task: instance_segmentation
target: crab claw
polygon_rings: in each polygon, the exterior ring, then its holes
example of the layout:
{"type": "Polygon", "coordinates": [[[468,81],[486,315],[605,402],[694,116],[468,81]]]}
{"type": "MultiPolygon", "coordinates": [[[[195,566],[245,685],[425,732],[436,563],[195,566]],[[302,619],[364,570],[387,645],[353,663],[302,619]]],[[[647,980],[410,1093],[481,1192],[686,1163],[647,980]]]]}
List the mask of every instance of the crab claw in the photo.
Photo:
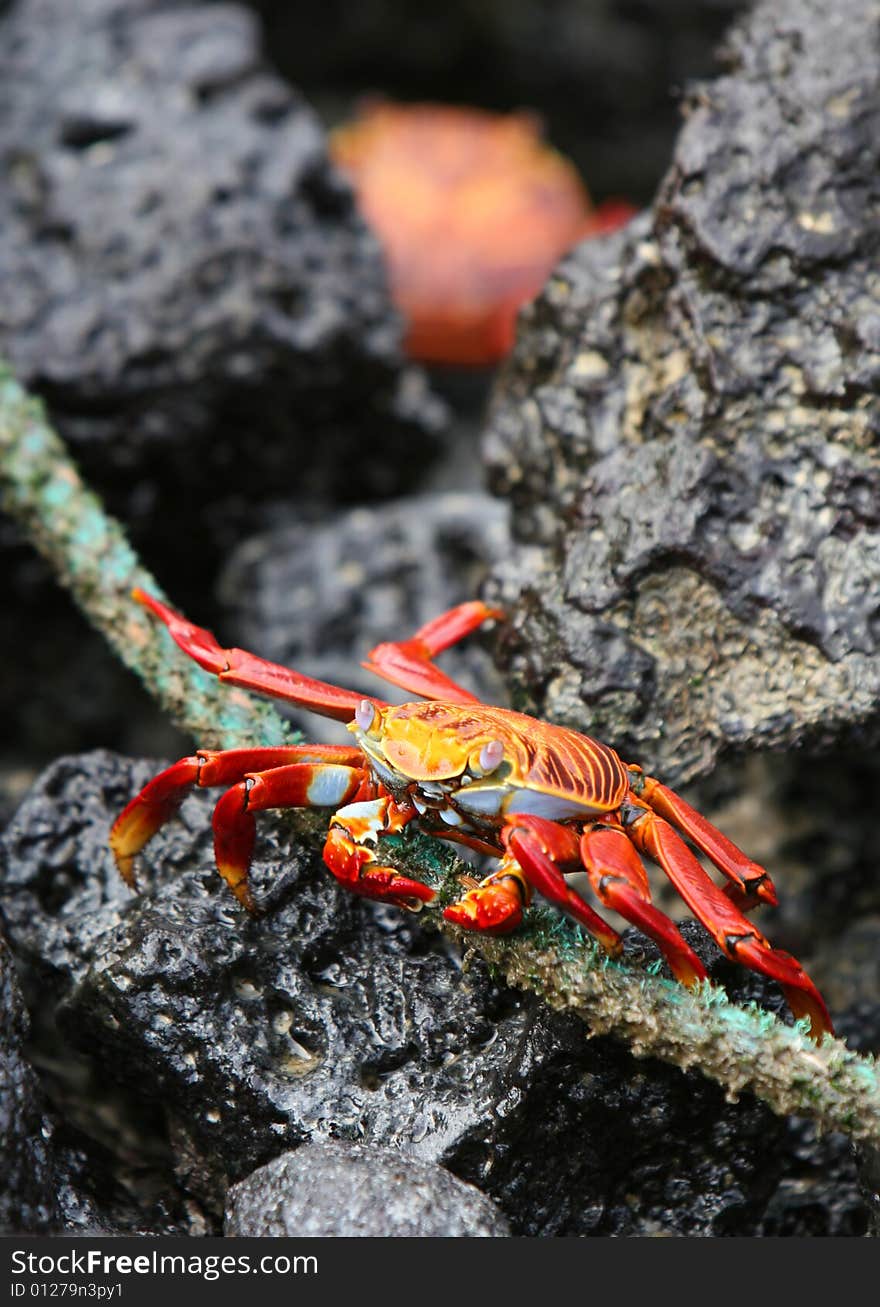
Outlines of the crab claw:
{"type": "Polygon", "coordinates": [[[463,882],[471,886],[460,899],[446,908],[443,913],[444,919],[465,929],[492,934],[506,934],[515,929],[522,921],[527,889],[522,879],[514,873],[502,872],[494,874],[479,884],[475,884],[468,878],[463,882]]]}
{"type": "Polygon", "coordinates": [[[431,887],[397,872],[394,868],[377,864],[375,853],[353,839],[343,827],[333,824],[328,832],[323,854],[325,863],[336,879],[352,893],[412,911],[418,911],[423,903],[430,902],[436,893],[431,887]]]}

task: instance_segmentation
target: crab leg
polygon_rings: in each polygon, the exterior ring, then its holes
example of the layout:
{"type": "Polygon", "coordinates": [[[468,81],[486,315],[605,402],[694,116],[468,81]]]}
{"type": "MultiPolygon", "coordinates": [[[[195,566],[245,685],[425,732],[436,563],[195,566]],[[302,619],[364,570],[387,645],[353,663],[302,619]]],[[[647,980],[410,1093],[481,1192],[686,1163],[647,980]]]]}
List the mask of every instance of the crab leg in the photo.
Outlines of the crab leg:
{"type": "Polygon", "coordinates": [[[348,766],[335,763],[294,763],[263,772],[250,773],[220,797],[215,807],[212,821],[216,865],[222,877],[244,907],[251,912],[256,912],[248,881],[256,834],[255,812],[276,808],[332,807],[349,802],[359,795],[376,792],[363,766],[348,766]]]}
{"type": "Polygon", "coordinates": [[[696,986],[708,977],[700,960],[683,938],[674,923],[652,904],[647,876],[638,854],[624,831],[618,827],[597,824],[586,829],[580,838],[580,854],[594,890],[607,907],[618,912],[657,943],[676,978],[688,987],[696,986]]]}
{"type": "MultiPolygon", "coordinates": [[[[314,679],[236,648],[223,649],[210,631],[194,625],[156,598],[136,588],[131,592],[135,599],[147,607],[165,624],[176,644],[205,670],[214,674],[222,681],[296,704],[325,716],[347,722],[351,721],[358,705],[366,697],[314,679]]],[[[387,706],[382,700],[373,697],[370,701],[381,707],[387,706]]]]}
{"type": "Polygon", "coordinates": [[[778,900],[774,886],[766,869],[753,861],[718,829],[676,793],[650,776],[640,775],[637,790],[640,799],[690,839],[731,882],[726,891],[727,896],[742,910],[747,910],[762,901],[775,906],[778,900]]]}
{"type": "Polygon", "coordinates": [[[613,957],[622,950],[622,939],[566,881],[563,869],[574,870],[581,866],[577,834],[570,828],[530,814],[518,814],[504,827],[501,834],[506,853],[497,871],[466,893],[461,900],[444,911],[444,917],[466,928],[501,933],[514,928],[521,919],[523,903],[528,904],[529,897],[517,882],[517,876],[575,920],[594,936],[613,957]]]}
{"type": "Polygon", "coordinates": [[[126,884],[135,888],[134,860],[143,847],[176,812],[191,788],[229,785],[242,781],[249,773],[262,773],[297,762],[310,771],[317,787],[323,774],[326,783],[327,771],[357,769],[363,778],[363,756],[356,747],[300,745],[219,751],[200,751],[175,763],[150,781],[119,815],[112,826],[109,841],[119,870],[126,884]]]}
{"type": "Polygon", "coordinates": [[[323,853],[325,863],[336,878],[350,891],[361,896],[413,910],[435,898],[435,891],[425,884],[399,873],[392,867],[379,864],[374,850],[366,846],[377,843],[379,836],[398,833],[418,815],[415,807],[407,802],[398,802],[387,794],[371,800],[351,803],[333,815],[323,853]]]}
{"type": "Polygon", "coordinates": [[[809,1017],[813,1039],[833,1031],[830,1017],[819,992],[798,961],[790,955],[773,947],[711,879],[681,837],[669,823],[651,810],[628,802],[621,811],[625,827],[635,846],[660,865],[686,903],[710,932],[725,955],[778,981],[795,1017],[809,1017]]]}
{"type": "Polygon", "coordinates": [[[371,650],[362,666],[388,681],[425,698],[460,704],[475,704],[481,701],[455,682],[433,664],[432,660],[436,655],[476,630],[487,620],[504,618],[503,610],[490,607],[479,601],[471,601],[454,607],[422,627],[408,640],[380,644],[371,650]]]}

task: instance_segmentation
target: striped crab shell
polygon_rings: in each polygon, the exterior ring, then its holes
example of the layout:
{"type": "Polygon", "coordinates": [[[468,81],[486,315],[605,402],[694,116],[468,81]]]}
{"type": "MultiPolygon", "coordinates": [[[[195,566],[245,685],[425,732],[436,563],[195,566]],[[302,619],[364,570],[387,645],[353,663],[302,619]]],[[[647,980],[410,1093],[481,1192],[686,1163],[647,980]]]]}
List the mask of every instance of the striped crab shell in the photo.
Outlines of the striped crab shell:
{"type": "Polygon", "coordinates": [[[394,792],[407,791],[420,810],[433,809],[448,825],[500,825],[508,814],[527,813],[552,820],[585,819],[618,809],[626,794],[629,781],[627,770],[614,750],[582,734],[504,709],[437,702],[419,702],[382,708],[365,699],[349,727],[377,779],[394,792]]]}

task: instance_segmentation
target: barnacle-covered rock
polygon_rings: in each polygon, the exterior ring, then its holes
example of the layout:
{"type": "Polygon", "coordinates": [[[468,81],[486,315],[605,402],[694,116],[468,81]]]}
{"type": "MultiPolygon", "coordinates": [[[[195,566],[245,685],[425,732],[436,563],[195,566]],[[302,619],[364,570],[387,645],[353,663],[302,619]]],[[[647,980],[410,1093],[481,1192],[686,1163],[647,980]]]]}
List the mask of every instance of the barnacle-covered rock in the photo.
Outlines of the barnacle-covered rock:
{"type": "Polygon", "coordinates": [[[709,769],[724,748],[828,743],[852,732],[876,739],[880,701],[878,582],[880,575],[880,398],[880,106],[875,4],[860,0],[827,7],[818,0],[775,0],[758,6],[727,40],[725,74],[691,91],[684,126],[652,212],[615,237],[583,245],[560,265],[541,298],[524,315],[516,352],[496,396],[488,443],[494,485],[512,501],[521,554],[497,573],[499,588],[520,596],[505,660],[523,698],[551,717],[588,729],[675,782],[709,769]]]}
{"type": "MultiPolygon", "coordinates": [[[[411,916],[351,897],[337,887],[320,862],[320,822],[261,821],[253,880],[266,915],[249,919],[238,909],[211,865],[209,793],[194,794],[148,848],[142,893],[134,897],[118,880],[106,843],[110,820],[157,767],[98,753],[60,760],[42,776],[0,841],[5,927],[33,987],[71,1041],[112,1080],[165,1116],[177,1173],[164,1187],[182,1187],[219,1220],[228,1185],[291,1148],[335,1138],[394,1148],[425,1163],[440,1164],[494,1199],[517,1234],[760,1233],[771,1200],[773,1221],[791,1233],[802,1229],[785,1196],[815,1189],[809,1220],[831,1233],[863,1233],[866,1220],[848,1147],[837,1135],[810,1141],[746,1094],[736,1105],[695,1070],[685,1074],[652,1060],[637,1061],[610,1037],[588,1040],[579,1018],[551,1013],[537,1001],[496,987],[479,962],[465,968],[445,937],[425,933],[411,916]],[[823,1190],[817,1181],[832,1168],[837,1181],[823,1190]]],[[[765,981],[730,964],[718,964],[734,993],[767,998],[765,981]]],[[[685,927],[709,964],[718,953],[699,927],[685,927]]],[[[650,954],[651,948],[628,931],[628,948],[650,954]]]]}

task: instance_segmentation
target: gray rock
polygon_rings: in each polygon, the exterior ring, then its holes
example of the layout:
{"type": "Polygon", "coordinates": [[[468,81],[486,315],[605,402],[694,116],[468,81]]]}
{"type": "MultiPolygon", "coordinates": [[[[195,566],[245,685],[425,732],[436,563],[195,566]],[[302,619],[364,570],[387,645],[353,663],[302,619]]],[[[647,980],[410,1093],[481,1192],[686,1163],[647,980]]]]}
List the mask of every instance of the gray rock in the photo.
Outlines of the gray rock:
{"type": "MultiPolygon", "coordinates": [[[[337,888],[319,861],[320,836],[294,835],[287,820],[261,822],[254,872],[255,892],[267,911],[261,919],[243,918],[212,868],[209,831],[210,794],[193,795],[150,847],[138,897],[119,884],[105,843],[111,818],[157,767],[96,754],[61,760],[39,780],[0,841],[0,903],[7,930],[41,1010],[54,1010],[65,1035],[101,1070],[98,1087],[119,1085],[168,1120],[166,1147],[177,1173],[164,1177],[219,1216],[228,1186],[292,1147],[338,1139],[397,1149],[423,1162],[441,1164],[494,1199],[517,1234],[759,1234],[769,1204],[788,1177],[814,1181],[824,1170],[838,1178],[817,1191],[808,1223],[824,1220],[828,1232],[863,1233],[867,1217],[857,1194],[854,1161],[841,1139],[807,1140],[746,1095],[735,1105],[696,1071],[686,1075],[654,1061],[637,1062],[611,1038],[585,1040],[582,1022],[495,986],[477,962],[463,970],[457,952],[402,914],[354,899],[337,888]]],[[[685,925],[689,939],[735,997],[780,1003],[767,983],[722,960],[700,927],[685,925]]],[[[646,941],[629,931],[628,952],[635,963],[657,957],[646,941]]],[[[789,1191],[784,1189],[770,1216],[779,1225],[789,1191]]],[[[794,1213],[785,1232],[800,1232],[794,1213]]]]}
{"type": "Polygon", "coordinates": [[[861,740],[876,739],[880,698],[877,609],[880,545],[878,250],[880,246],[880,73],[874,0],[852,0],[830,7],[815,0],[759,4],[728,39],[725,76],[694,89],[672,162],[652,212],[609,241],[586,243],[564,262],[524,319],[512,365],[497,392],[487,447],[496,488],[511,499],[521,553],[495,575],[498,588],[520,598],[505,655],[521,697],[551,717],[587,728],[674,783],[709,769],[723,749],[827,744],[857,731],[861,740]]]}
{"type": "Polygon", "coordinates": [[[208,523],[193,510],[226,497],[387,493],[406,484],[434,454],[441,413],[418,372],[402,368],[399,321],[390,308],[378,246],[355,213],[350,192],[327,163],[323,130],[306,103],[263,64],[255,18],[237,4],[168,5],[160,0],[17,0],[0,24],[0,346],[22,382],[42,394],[90,478],[133,524],[153,520],[160,504],[169,552],[179,565],[206,552],[212,535],[229,537],[231,508],[208,523]]]}
{"type": "Polygon", "coordinates": [[[337,888],[319,859],[320,835],[291,842],[284,823],[261,823],[261,846],[254,869],[255,892],[267,911],[263,919],[244,919],[212,870],[209,818],[211,795],[194,795],[151,847],[143,896],[135,898],[119,883],[105,844],[111,816],[156,768],[100,755],[58,762],[14,818],[4,840],[6,872],[3,912],[17,946],[62,1003],[58,1021],[74,1043],[98,1057],[123,1083],[166,1105],[176,1124],[175,1146],[190,1185],[217,1201],[229,1179],[240,1179],[269,1157],[309,1138],[364,1136],[389,1146],[404,1143],[425,1160],[438,1160],[498,1108],[533,1064],[553,1055],[555,1040],[548,1030],[532,1049],[522,1047],[524,1016],[517,1001],[498,992],[478,966],[462,977],[459,962],[439,937],[424,936],[405,915],[357,901],[337,888]]]}
{"type": "MultiPolygon", "coordinates": [[[[477,596],[488,569],[505,555],[509,539],[506,508],[483,493],[433,494],[342,512],[317,525],[296,524],[276,527],[241,544],[220,576],[219,594],[229,609],[236,644],[329,682],[402,702],[412,696],[364,672],[359,663],[376,643],[411,636],[419,627],[451,606],[477,596]]],[[[504,703],[506,692],[483,640],[475,636],[442,656],[443,669],[488,702],[504,703]]]]}
{"type": "Polygon", "coordinates": [[[224,1231],[227,1236],[324,1237],[496,1237],[510,1235],[508,1225],[492,1202],[472,1186],[464,1183],[436,1164],[420,1161],[399,1152],[356,1143],[331,1142],[304,1146],[296,1151],[283,1154],[229,1190],[224,1231]]]}

